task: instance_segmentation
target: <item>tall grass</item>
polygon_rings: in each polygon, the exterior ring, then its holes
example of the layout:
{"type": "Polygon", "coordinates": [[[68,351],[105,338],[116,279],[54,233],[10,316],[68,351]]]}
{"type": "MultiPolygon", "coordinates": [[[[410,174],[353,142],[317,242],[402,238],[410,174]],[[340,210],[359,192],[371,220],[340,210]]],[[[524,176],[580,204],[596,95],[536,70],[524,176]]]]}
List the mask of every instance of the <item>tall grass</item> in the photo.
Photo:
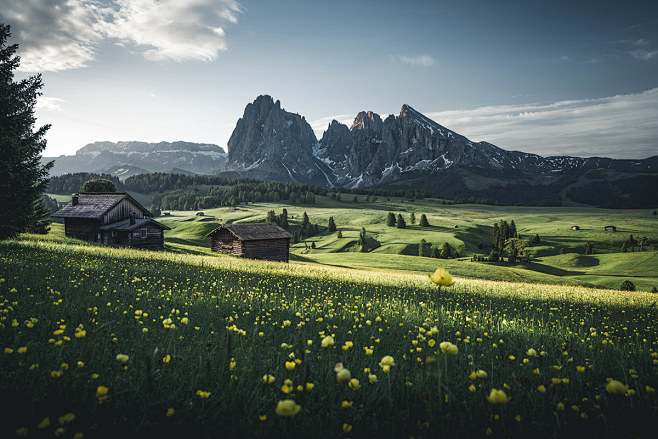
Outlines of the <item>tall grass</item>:
{"type": "Polygon", "coordinates": [[[195,256],[23,239],[0,244],[0,372],[3,378],[0,387],[0,437],[10,437],[27,432],[31,436],[96,436],[279,437],[286,435],[322,437],[436,437],[441,435],[509,437],[598,436],[650,436],[655,426],[658,355],[656,348],[658,314],[652,294],[460,279],[454,286],[440,291],[423,275],[248,261],[230,257],[195,256]],[[290,399],[300,411],[291,417],[277,415],[277,403],[290,399]],[[492,389],[503,390],[510,401],[495,405],[487,399],[492,389]],[[605,386],[613,379],[628,387],[620,394],[608,393],[605,386]],[[357,381],[337,382],[337,362],[357,381]],[[439,347],[445,341],[455,344],[459,353],[449,356],[439,347]],[[379,362],[390,355],[395,363],[387,373],[379,362]],[[275,377],[269,385],[262,379],[266,374],[275,377]]]}

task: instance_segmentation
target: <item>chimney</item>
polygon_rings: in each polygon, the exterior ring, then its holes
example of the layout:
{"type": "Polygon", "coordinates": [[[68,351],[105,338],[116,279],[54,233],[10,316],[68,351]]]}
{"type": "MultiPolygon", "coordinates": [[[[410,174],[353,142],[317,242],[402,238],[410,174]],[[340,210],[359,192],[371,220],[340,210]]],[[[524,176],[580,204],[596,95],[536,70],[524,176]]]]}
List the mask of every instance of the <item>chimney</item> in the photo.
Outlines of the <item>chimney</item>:
{"type": "Polygon", "coordinates": [[[130,225],[134,225],[135,223],[135,219],[136,215],[135,212],[131,212],[129,216],[130,221],[130,225]]]}
{"type": "Polygon", "coordinates": [[[79,199],[78,195],[76,194],[75,193],[72,197],[72,205],[74,206],[78,205],[79,199]]]}

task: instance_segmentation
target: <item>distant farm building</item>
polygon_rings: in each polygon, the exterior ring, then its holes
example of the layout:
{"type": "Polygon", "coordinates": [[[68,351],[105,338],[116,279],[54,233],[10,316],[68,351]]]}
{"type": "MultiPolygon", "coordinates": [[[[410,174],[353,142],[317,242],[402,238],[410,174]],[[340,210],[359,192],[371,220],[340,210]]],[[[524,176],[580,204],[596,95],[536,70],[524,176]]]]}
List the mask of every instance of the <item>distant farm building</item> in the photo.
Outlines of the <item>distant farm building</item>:
{"type": "Polygon", "coordinates": [[[609,231],[616,232],[617,230],[616,231],[616,226],[608,225],[610,226],[605,226],[604,229],[605,231],[609,231]]]}
{"type": "Polygon", "coordinates": [[[289,248],[291,235],[275,223],[245,223],[241,224],[225,224],[215,229],[206,236],[210,238],[212,251],[253,259],[287,262],[289,261],[289,248]]]}
{"type": "Polygon", "coordinates": [[[580,230],[580,227],[576,225],[572,226],[571,225],[571,230],[580,230]]]}
{"type": "Polygon", "coordinates": [[[163,231],[170,228],[150,218],[151,213],[127,193],[80,193],[73,196],[71,200],[52,216],[64,219],[66,236],[91,242],[97,242],[114,246],[161,249],[164,244],[164,238],[163,231]]]}

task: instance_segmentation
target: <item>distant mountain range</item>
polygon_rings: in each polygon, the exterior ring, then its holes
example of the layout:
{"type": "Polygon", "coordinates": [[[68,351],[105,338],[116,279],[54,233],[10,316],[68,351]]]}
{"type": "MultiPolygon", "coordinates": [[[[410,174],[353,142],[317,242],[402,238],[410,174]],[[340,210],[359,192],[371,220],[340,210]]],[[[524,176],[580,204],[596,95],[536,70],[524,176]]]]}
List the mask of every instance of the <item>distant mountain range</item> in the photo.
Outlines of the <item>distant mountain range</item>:
{"type": "Polygon", "coordinates": [[[515,151],[508,151],[486,142],[473,142],[463,136],[440,125],[407,105],[403,105],[399,115],[390,115],[384,120],[374,112],[360,112],[350,127],[333,120],[319,141],[304,117],[285,110],[269,96],[263,95],[246,106],[243,117],[239,119],[228,143],[228,156],[219,146],[187,143],[99,142],[85,146],[73,156],[62,156],[56,159],[53,175],[71,172],[109,172],[121,177],[147,171],[211,174],[288,182],[306,183],[332,187],[408,189],[425,189],[445,197],[528,205],[591,204],[610,207],[658,207],[658,196],[650,188],[658,187],[658,156],[640,160],[620,160],[605,158],[583,158],[563,156],[547,157],[515,151]]]}
{"type": "Polygon", "coordinates": [[[45,162],[55,159],[55,164],[51,171],[52,176],[78,172],[91,172],[111,174],[123,179],[136,174],[158,172],[169,172],[187,174],[215,174],[222,171],[226,163],[227,155],[222,147],[212,144],[204,144],[185,142],[181,141],[152,143],[132,141],[115,142],[97,142],[89,144],[80,149],[72,156],[45,157],[41,160],[45,162]]]}

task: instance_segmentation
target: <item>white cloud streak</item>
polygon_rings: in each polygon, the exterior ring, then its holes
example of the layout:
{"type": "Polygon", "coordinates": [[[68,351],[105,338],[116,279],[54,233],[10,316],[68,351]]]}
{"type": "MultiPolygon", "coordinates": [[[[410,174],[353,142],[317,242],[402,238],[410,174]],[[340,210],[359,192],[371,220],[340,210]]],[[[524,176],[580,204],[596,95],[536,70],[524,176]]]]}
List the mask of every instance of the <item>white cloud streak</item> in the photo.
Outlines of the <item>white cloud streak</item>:
{"type": "Polygon", "coordinates": [[[641,93],[615,96],[595,99],[562,101],[550,104],[534,104],[499,106],[488,106],[467,110],[432,112],[426,115],[441,124],[475,141],[487,141],[505,149],[514,149],[546,156],[555,155],[565,155],[585,157],[599,156],[634,159],[658,155],[658,87],[641,93]]]}
{"type": "Polygon", "coordinates": [[[395,56],[391,55],[391,59],[396,62],[409,65],[416,66],[428,67],[436,64],[436,60],[432,56],[428,54],[419,54],[417,55],[399,55],[395,56]]]}
{"type": "Polygon", "coordinates": [[[37,112],[60,112],[64,111],[62,104],[67,101],[60,98],[42,96],[37,99],[37,102],[35,108],[37,112]]]}
{"type": "Polygon", "coordinates": [[[82,0],[0,0],[0,19],[12,27],[12,42],[18,42],[21,59],[20,71],[32,72],[41,71],[58,71],[85,67],[95,56],[97,44],[102,40],[96,16],[97,6],[94,2],[82,0]]]}
{"type": "Polygon", "coordinates": [[[111,20],[105,26],[106,35],[126,44],[133,44],[143,49],[143,54],[147,59],[155,61],[168,60],[179,62],[194,60],[213,61],[219,52],[227,49],[225,30],[217,24],[223,22],[237,23],[238,15],[241,11],[239,4],[233,0],[118,0],[116,3],[117,9],[111,13],[111,20]]]}
{"type": "Polygon", "coordinates": [[[216,59],[218,53],[227,49],[226,33],[220,25],[224,23],[236,23],[242,10],[237,0],[115,0],[103,3],[98,0],[0,0],[0,20],[12,26],[12,40],[19,43],[20,70],[25,72],[58,71],[85,67],[94,60],[102,43],[108,39],[123,47],[133,46],[146,58],[153,61],[172,60],[178,62],[193,60],[210,61],[216,59]]]}

